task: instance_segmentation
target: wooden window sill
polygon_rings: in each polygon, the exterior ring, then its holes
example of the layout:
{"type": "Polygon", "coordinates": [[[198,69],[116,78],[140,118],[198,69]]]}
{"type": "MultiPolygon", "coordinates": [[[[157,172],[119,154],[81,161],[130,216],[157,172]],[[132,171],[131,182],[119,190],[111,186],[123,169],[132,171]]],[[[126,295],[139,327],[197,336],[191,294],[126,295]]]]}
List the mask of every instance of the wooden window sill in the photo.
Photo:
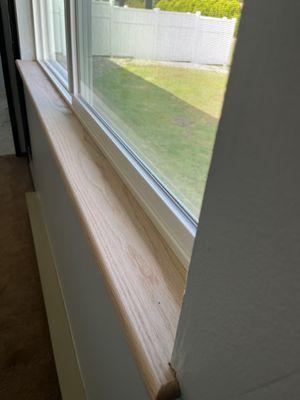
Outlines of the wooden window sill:
{"type": "Polygon", "coordinates": [[[17,65],[25,85],[40,117],[46,136],[71,198],[74,203],[85,232],[123,325],[129,343],[147,388],[152,399],[176,399],[179,395],[179,387],[174,374],[169,364],[173,348],[184,289],[186,274],[185,269],[176,258],[134,197],[114,170],[110,163],[93,143],[88,134],[72,111],[56,90],[37,63],[33,61],[17,61],[17,65]]]}

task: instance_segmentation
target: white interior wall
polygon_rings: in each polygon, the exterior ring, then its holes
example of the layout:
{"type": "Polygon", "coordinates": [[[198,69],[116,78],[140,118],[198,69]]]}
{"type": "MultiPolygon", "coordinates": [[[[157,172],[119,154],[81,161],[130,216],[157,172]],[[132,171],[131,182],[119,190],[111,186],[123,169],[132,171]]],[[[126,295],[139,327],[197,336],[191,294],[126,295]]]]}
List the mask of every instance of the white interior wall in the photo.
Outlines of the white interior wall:
{"type": "Polygon", "coordinates": [[[239,35],[236,52],[206,188],[179,327],[173,361],[182,389],[182,398],[188,400],[242,399],[247,400],[295,400],[300,398],[300,245],[300,150],[299,74],[300,2],[246,0],[239,35]]]}

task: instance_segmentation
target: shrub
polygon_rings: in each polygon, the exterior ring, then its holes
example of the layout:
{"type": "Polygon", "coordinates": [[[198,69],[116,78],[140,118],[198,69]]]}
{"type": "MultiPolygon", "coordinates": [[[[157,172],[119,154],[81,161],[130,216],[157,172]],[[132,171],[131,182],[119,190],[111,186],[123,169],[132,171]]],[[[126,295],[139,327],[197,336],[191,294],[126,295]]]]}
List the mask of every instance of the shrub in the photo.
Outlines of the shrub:
{"type": "Polygon", "coordinates": [[[202,15],[216,17],[239,18],[241,10],[241,6],[239,0],[161,0],[156,3],[156,7],[166,11],[187,12],[193,12],[200,11],[202,15]]]}

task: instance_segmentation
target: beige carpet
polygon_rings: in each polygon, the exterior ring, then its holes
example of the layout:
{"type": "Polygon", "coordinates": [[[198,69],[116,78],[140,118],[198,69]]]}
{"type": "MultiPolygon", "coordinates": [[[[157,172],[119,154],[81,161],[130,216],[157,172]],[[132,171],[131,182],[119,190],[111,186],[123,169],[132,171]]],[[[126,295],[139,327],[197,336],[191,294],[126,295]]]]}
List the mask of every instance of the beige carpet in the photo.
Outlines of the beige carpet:
{"type": "Polygon", "coordinates": [[[32,191],[32,186],[26,160],[12,156],[0,156],[0,163],[0,400],[56,400],[61,399],[51,345],[38,272],[24,195],[26,191],[32,191]]]}

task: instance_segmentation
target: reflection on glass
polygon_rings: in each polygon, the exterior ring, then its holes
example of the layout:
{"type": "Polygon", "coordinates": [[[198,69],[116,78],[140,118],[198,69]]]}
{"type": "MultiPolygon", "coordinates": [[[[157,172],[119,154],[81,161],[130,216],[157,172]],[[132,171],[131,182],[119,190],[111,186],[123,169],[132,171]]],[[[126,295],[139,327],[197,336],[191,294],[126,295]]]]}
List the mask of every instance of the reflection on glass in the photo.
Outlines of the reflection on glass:
{"type": "Polygon", "coordinates": [[[47,60],[62,77],[66,81],[68,80],[67,71],[67,62],[66,39],[65,16],[65,7],[64,0],[48,0],[45,4],[46,19],[47,23],[44,24],[47,29],[47,60]]]}
{"type": "Polygon", "coordinates": [[[65,20],[65,15],[64,0],[53,0],[53,22],[55,50],[55,57],[56,61],[60,63],[66,70],[67,68],[67,62],[66,43],[65,20]]]}

